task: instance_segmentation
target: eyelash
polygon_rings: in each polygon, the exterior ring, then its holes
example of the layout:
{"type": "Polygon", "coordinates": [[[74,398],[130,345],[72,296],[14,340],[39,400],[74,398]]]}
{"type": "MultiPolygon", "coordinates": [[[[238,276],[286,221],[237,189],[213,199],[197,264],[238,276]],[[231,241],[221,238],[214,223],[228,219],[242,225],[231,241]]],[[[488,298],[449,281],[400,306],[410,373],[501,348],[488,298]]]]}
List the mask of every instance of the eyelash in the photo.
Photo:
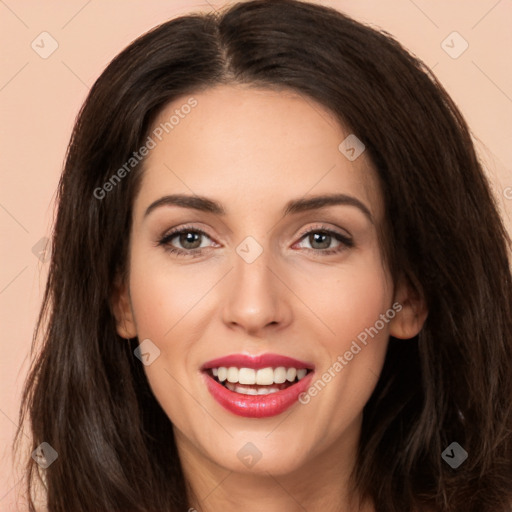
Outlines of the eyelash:
{"type": "MultiPolygon", "coordinates": [[[[204,248],[188,249],[190,250],[176,248],[170,245],[171,240],[182,234],[191,232],[202,235],[211,239],[207,233],[200,229],[190,226],[184,226],[184,227],[174,230],[166,234],[157,242],[157,246],[163,246],[166,251],[180,257],[188,257],[192,258],[201,256],[204,248]]],[[[354,242],[350,237],[343,235],[324,226],[320,226],[307,231],[301,234],[299,241],[311,234],[316,233],[320,233],[331,236],[342,244],[338,248],[332,249],[312,249],[306,248],[307,250],[324,255],[331,255],[337,253],[354,246],[354,242]]]]}

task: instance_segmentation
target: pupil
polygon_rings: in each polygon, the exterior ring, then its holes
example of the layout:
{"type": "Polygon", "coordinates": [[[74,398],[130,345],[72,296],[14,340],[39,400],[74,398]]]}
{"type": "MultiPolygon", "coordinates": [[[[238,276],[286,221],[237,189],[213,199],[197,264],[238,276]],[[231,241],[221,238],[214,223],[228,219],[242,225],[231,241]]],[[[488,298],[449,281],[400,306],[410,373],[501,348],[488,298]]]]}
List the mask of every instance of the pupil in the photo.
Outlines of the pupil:
{"type": "Polygon", "coordinates": [[[195,243],[196,242],[198,241],[199,234],[197,233],[187,232],[189,233],[182,234],[180,238],[180,243],[186,247],[187,248],[198,248],[196,247],[190,247],[186,245],[190,243],[193,244],[194,242],[195,241],[190,239],[196,237],[195,243]]]}
{"type": "Polygon", "coordinates": [[[322,243],[321,241],[319,242],[318,237],[322,237],[327,238],[327,245],[325,245],[325,238],[324,241],[324,247],[321,248],[328,248],[330,244],[330,235],[323,233],[316,233],[312,235],[314,240],[312,244],[318,242],[321,244],[322,243]]]}

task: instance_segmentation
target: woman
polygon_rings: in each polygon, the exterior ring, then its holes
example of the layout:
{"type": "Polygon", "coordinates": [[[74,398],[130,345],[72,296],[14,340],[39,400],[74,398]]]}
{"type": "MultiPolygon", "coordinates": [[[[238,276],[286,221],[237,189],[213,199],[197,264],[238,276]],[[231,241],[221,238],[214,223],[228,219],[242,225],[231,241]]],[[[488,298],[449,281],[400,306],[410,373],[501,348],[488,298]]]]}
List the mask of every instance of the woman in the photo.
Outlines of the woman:
{"type": "Polygon", "coordinates": [[[60,184],[50,273],[38,326],[45,340],[27,381],[21,418],[31,416],[35,453],[27,465],[29,488],[38,473],[46,484],[49,511],[308,510],[359,511],[508,511],[512,502],[512,337],[510,244],[462,116],[437,80],[393,39],[328,8],[292,0],[254,1],[234,5],[217,14],[196,14],[169,21],[136,40],[110,63],[93,87],[76,122],[60,184]]]}

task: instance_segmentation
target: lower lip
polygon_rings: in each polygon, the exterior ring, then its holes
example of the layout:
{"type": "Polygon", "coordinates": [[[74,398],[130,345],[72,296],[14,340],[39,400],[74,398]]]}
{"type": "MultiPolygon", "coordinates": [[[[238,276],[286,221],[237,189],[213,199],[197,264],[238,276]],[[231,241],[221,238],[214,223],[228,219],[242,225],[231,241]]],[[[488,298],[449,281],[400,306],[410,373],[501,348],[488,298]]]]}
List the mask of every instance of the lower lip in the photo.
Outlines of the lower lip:
{"type": "Polygon", "coordinates": [[[309,386],[314,372],[312,371],[299,381],[283,390],[265,395],[247,395],[231,391],[215,380],[206,373],[204,373],[207,387],[212,396],[219,404],[232,413],[243,417],[262,418],[275,416],[282,413],[293,405],[298,399],[299,395],[304,392],[309,386]]]}

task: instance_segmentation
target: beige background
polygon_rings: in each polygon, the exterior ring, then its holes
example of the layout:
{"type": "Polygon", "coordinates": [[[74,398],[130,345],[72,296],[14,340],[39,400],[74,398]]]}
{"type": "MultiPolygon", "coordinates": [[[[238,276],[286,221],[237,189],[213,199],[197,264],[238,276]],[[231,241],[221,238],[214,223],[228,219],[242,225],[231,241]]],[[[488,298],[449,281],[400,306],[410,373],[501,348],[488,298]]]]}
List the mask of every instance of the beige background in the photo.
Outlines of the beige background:
{"type": "MultiPolygon", "coordinates": [[[[222,1],[198,2],[190,0],[144,1],[85,0],[30,2],[15,0],[0,0],[0,30],[2,58],[0,72],[1,145],[0,230],[0,316],[2,356],[0,360],[0,511],[26,510],[19,495],[24,483],[10,456],[10,445],[17,421],[20,392],[27,371],[32,332],[40,303],[48,264],[41,252],[41,239],[49,236],[54,196],[74,118],[89,89],[111,58],[136,37],[162,21],[193,10],[212,10],[224,5],[222,1]],[[41,58],[56,45],[59,47],[46,58],[41,58]]],[[[509,54],[512,43],[512,2],[508,0],[447,1],[421,0],[325,0],[317,3],[332,6],[358,19],[387,30],[428,65],[444,85],[462,111],[472,129],[479,153],[484,161],[508,227],[512,232],[512,123],[512,71],[509,54]],[[465,46],[465,40],[469,47],[459,56],[453,59],[465,46]]]]}

